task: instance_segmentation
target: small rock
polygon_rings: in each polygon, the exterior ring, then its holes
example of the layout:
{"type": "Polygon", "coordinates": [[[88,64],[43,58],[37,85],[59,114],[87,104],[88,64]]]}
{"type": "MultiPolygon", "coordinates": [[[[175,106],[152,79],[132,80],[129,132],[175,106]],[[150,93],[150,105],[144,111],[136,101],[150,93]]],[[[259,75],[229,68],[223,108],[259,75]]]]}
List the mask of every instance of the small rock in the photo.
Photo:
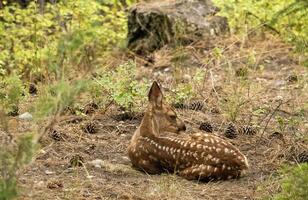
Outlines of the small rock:
{"type": "Polygon", "coordinates": [[[185,74],[183,77],[184,81],[188,83],[189,82],[190,82],[192,78],[189,74],[185,74]]]}
{"type": "Polygon", "coordinates": [[[103,160],[99,159],[96,159],[89,162],[89,163],[95,167],[97,168],[101,168],[103,164],[103,160]]]}
{"type": "Polygon", "coordinates": [[[33,118],[33,116],[28,112],[26,112],[18,116],[19,119],[26,120],[32,120],[33,118]]]}
{"type": "Polygon", "coordinates": [[[36,186],[39,187],[43,187],[44,185],[44,181],[40,181],[36,183],[36,186]]]}
{"type": "Polygon", "coordinates": [[[47,175],[51,175],[55,173],[54,172],[49,170],[45,170],[45,174],[47,175]]]}
{"type": "Polygon", "coordinates": [[[286,81],[282,80],[276,80],[274,83],[275,86],[277,87],[284,86],[286,83],[286,81]]]}

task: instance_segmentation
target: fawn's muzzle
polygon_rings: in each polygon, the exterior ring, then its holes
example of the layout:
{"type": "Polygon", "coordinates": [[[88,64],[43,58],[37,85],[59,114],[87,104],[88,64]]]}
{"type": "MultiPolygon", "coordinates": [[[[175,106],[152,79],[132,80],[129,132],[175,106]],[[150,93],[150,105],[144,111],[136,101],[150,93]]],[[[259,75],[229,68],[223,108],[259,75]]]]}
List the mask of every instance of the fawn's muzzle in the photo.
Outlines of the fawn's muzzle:
{"type": "Polygon", "coordinates": [[[186,131],[186,127],[184,123],[182,123],[179,127],[179,131],[186,131]]]}

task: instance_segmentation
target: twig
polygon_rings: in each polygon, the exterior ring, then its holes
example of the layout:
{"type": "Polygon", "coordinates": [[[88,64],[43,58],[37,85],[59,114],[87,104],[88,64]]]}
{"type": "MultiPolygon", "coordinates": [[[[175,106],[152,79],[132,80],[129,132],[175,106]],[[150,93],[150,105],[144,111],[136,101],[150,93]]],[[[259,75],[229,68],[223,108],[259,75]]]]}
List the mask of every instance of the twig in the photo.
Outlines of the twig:
{"type": "Polygon", "coordinates": [[[215,88],[213,74],[212,75],[212,70],[211,69],[209,70],[211,79],[212,88],[217,97],[217,99],[220,99],[218,94],[215,88]]]}
{"type": "Polygon", "coordinates": [[[264,128],[260,137],[262,138],[266,130],[266,128],[267,128],[270,121],[276,112],[277,112],[281,105],[283,105],[285,103],[289,102],[289,100],[285,102],[284,103],[281,99],[279,102],[279,103],[273,111],[270,116],[266,122],[266,124],[264,128]]]}
{"type": "Polygon", "coordinates": [[[250,15],[254,17],[260,21],[263,27],[267,28],[273,31],[278,34],[280,34],[280,32],[273,27],[271,26],[266,22],[260,18],[260,17],[249,11],[247,11],[247,15],[250,15]]]}

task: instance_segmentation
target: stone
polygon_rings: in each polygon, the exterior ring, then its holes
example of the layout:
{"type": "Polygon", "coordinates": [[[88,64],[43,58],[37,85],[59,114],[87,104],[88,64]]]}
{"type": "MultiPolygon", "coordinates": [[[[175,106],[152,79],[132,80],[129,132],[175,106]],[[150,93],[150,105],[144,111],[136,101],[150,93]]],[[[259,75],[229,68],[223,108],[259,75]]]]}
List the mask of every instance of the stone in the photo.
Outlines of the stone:
{"type": "Polygon", "coordinates": [[[147,3],[143,2],[135,5],[129,9],[128,22],[128,48],[129,48],[139,54],[144,55],[160,48],[168,44],[178,44],[187,45],[200,38],[209,39],[222,34],[228,33],[229,29],[227,19],[224,17],[214,15],[218,12],[218,8],[214,6],[211,0],[181,0],[175,1],[167,0],[161,0],[157,1],[152,1],[147,3]]]}
{"type": "Polygon", "coordinates": [[[29,121],[33,119],[33,116],[28,112],[26,112],[18,116],[19,119],[25,120],[29,120],[29,121]]]}

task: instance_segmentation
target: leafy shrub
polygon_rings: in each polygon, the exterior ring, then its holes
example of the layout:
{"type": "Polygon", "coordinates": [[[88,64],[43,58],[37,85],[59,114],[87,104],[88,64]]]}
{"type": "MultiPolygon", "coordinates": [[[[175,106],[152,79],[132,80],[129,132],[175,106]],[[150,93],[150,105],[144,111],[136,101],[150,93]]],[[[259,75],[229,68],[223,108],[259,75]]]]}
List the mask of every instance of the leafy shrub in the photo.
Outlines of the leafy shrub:
{"type": "Polygon", "coordinates": [[[86,66],[89,67],[95,59],[97,55],[106,52],[123,41],[126,35],[126,18],[124,12],[117,6],[107,5],[101,4],[94,0],[82,0],[80,1],[69,0],[65,1],[60,1],[56,4],[46,4],[43,15],[39,12],[38,5],[33,1],[28,5],[27,9],[22,9],[15,5],[5,6],[0,13],[0,75],[15,73],[27,78],[39,75],[51,75],[60,76],[63,70],[63,66],[69,66],[66,68],[73,68],[86,66]]]}
{"type": "Polygon", "coordinates": [[[20,77],[16,76],[12,75],[13,76],[8,76],[0,80],[0,104],[2,105],[5,112],[8,113],[15,112],[17,108],[18,110],[19,102],[25,97],[23,96],[25,88],[22,82],[19,78],[20,77]]]}
{"type": "Polygon", "coordinates": [[[281,192],[274,197],[275,200],[288,200],[292,199],[297,200],[306,200],[308,195],[308,164],[306,163],[293,168],[288,168],[283,171],[283,178],[281,184],[281,192]]]}
{"type": "Polygon", "coordinates": [[[55,115],[59,114],[66,108],[73,105],[74,102],[79,98],[81,94],[86,93],[88,87],[89,81],[85,79],[77,80],[72,81],[62,80],[52,85],[43,87],[43,88],[35,105],[35,114],[37,119],[41,119],[55,115]]]}
{"type": "Polygon", "coordinates": [[[173,90],[174,95],[166,97],[170,100],[172,100],[173,103],[182,103],[187,100],[189,100],[197,96],[198,92],[198,87],[202,85],[205,77],[205,70],[203,69],[197,69],[194,73],[191,79],[193,79],[188,83],[180,83],[176,84],[173,90]]]}
{"type": "Polygon", "coordinates": [[[29,133],[22,136],[18,141],[16,147],[12,145],[8,144],[2,144],[0,147],[0,172],[1,170],[0,179],[0,199],[6,200],[13,199],[17,196],[18,193],[17,188],[18,190],[16,179],[16,171],[31,161],[34,154],[37,148],[37,144],[34,138],[34,134],[29,133]]]}
{"type": "Polygon", "coordinates": [[[138,110],[141,106],[147,99],[147,93],[149,82],[145,79],[140,82],[136,80],[136,66],[134,62],[130,61],[117,67],[115,71],[104,72],[100,77],[96,79],[97,85],[103,90],[105,94],[109,94],[109,98],[113,99],[116,103],[128,111],[138,110]]]}

